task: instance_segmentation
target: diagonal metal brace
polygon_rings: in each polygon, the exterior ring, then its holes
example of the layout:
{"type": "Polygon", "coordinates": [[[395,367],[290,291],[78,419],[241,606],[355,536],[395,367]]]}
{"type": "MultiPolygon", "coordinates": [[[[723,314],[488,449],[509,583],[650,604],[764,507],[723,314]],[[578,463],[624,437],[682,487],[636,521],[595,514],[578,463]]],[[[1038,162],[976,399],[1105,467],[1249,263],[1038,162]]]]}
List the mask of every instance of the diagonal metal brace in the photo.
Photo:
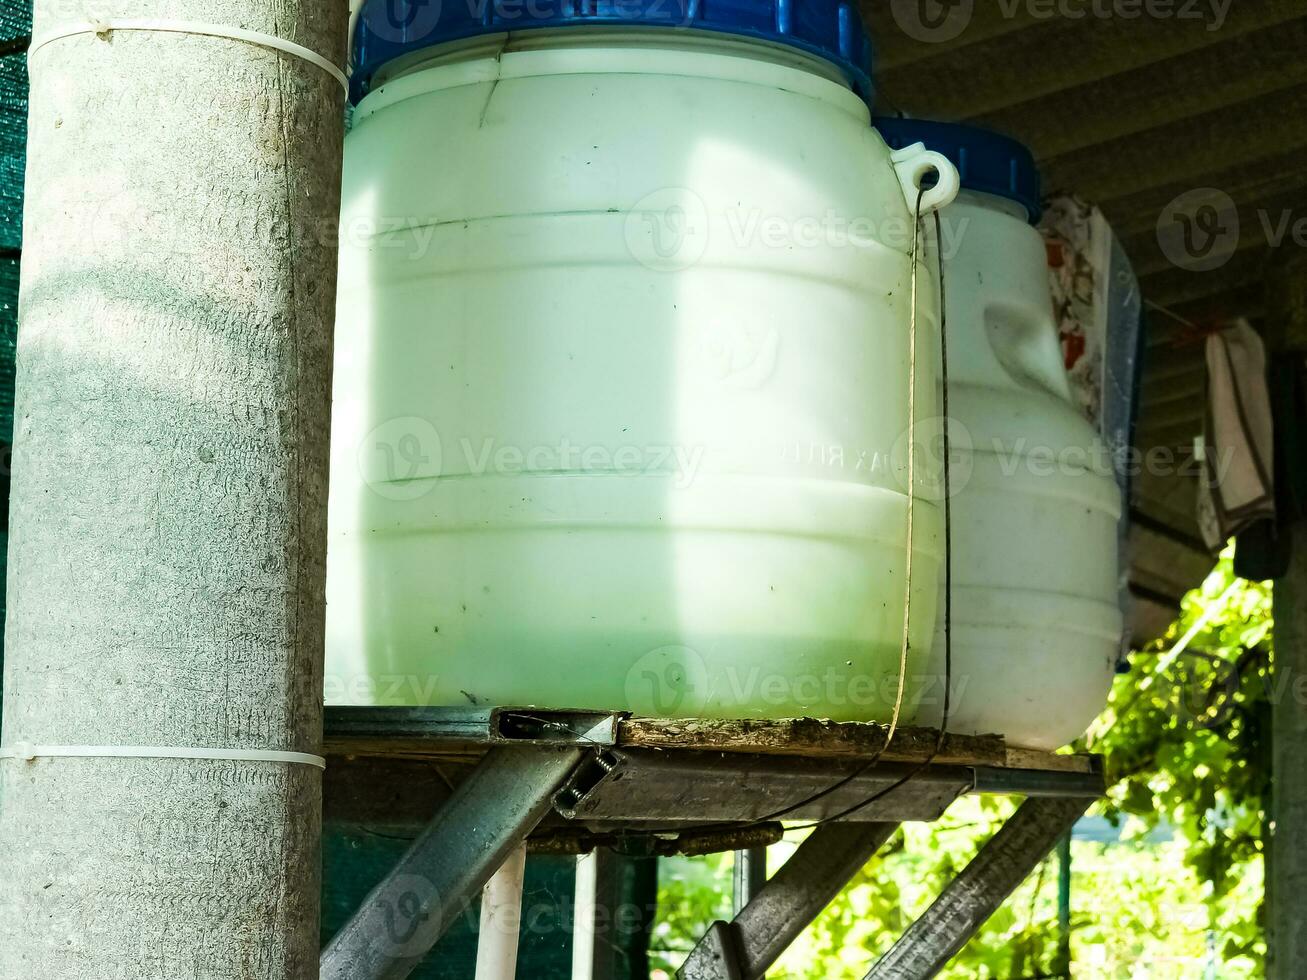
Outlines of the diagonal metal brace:
{"type": "Polygon", "coordinates": [[[744,980],[741,965],[742,956],[737,936],[730,924],[717,920],[711,926],[692,954],[693,966],[689,960],[678,973],[678,977],[710,977],[716,980],[744,980]]]}
{"type": "Polygon", "coordinates": [[[741,911],[731,924],[717,922],[686,960],[677,976],[684,980],[756,980],[760,979],[810,923],[835,899],[843,888],[890,838],[898,827],[897,823],[835,824],[819,827],[741,911]]]}
{"type": "Polygon", "coordinates": [[[506,859],[549,812],[554,795],[592,751],[581,748],[523,747],[494,748],[440,809],[432,823],[323,951],[320,962],[320,980],[405,980],[506,859]]]}
{"type": "Polygon", "coordinates": [[[903,935],[893,947],[866,975],[865,980],[929,980],[938,974],[1082,816],[1094,799],[1086,798],[1030,798],[947,887],[933,905],[903,935]]]}

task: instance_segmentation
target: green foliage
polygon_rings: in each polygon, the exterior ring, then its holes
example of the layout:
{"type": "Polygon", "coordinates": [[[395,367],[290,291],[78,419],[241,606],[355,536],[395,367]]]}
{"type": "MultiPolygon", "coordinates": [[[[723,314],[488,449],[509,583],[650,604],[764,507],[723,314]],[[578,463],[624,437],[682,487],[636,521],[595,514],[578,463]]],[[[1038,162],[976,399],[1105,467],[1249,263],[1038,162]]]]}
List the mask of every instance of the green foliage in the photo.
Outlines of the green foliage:
{"type": "MultiPolygon", "coordinates": [[[[1260,975],[1257,958],[1241,953],[1247,921],[1229,910],[1213,910],[1209,889],[1187,864],[1185,842],[1108,844],[1076,842],[1073,849],[1072,948],[1075,980],[1186,980],[1206,976],[1208,961],[1220,961],[1219,980],[1247,980],[1260,975]]],[[[857,980],[915,917],[925,910],[941,888],[1012,811],[1008,801],[973,798],[959,801],[940,824],[907,826],[767,975],[774,980],[857,980]]],[[[1058,976],[1057,862],[1054,857],[1030,877],[941,976],[949,980],[1013,980],[1058,976]]],[[[702,859],[665,861],[662,894],[673,899],[655,938],[655,980],[672,976],[688,950],[714,919],[729,917],[730,855],[702,859]]],[[[1255,906],[1261,889],[1260,869],[1254,867],[1231,896],[1230,908],[1255,906]]],[[[803,838],[797,835],[772,849],[773,868],[787,859],[803,838]]]]}
{"type": "Polygon", "coordinates": [[[732,885],[732,859],[729,854],[700,859],[664,859],[659,862],[658,887],[658,919],[651,942],[650,962],[655,978],[660,972],[671,975],[714,921],[731,919],[732,885]]]}
{"type": "Polygon", "coordinates": [[[1241,931],[1248,921],[1238,910],[1257,908],[1262,886],[1260,862],[1252,866],[1236,890],[1230,893],[1228,907],[1213,905],[1210,887],[1199,879],[1188,859],[1187,842],[1178,838],[1167,843],[1110,845],[1077,843],[1074,851],[1072,971],[1077,980],[1116,980],[1121,977],[1154,980],[1195,980],[1206,977],[1230,980],[1261,977],[1260,955],[1250,956],[1241,951],[1246,935],[1241,931]],[[1241,949],[1229,948],[1232,941],[1241,949]]]}
{"type": "Polygon", "coordinates": [[[1118,683],[1109,707],[1088,735],[1089,749],[1105,755],[1112,789],[1106,815],[1119,822],[1129,816],[1141,832],[1167,822],[1185,843],[1188,863],[1209,888],[1211,905],[1225,932],[1227,956],[1260,958],[1264,951],[1259,923],[1260,901],[1250,903],[1240,886],[1261,862],[1270,782],[1270,710],[1273,697],[1284,695],[1270,675],[1272,615],[1270,588],[1235,580],[1228,554],[1203,586],[1185,599],[1182,618],[1162,643],[1132,656],[1133,673],[1118,683]]]}
{"type": "MultiPolygon", "coordinates": [[[[1274,690],[1269,675],[1271,612],[1269,588],[1234,581],[1228,555],[1204,586],[1186,599],[1181,620],[1162,643],[1132,655],[1132,672],[1119,678],[1108,709],[1091,730],[1086,746],[1105,755],[1113,788],[1102,812],[1121,826],[1126,843],[1074,842],[1072,863],[1072,971],[1077,980],[1187,980],[1203,976],[1234,980],[1261,976],[1264,945],[1259,915],[1262,899],[1262,833],[1269,782],[1269,707],[1274,690]]],[[[936,825],[907,825],[767,976],[803,980],[857,980],[1013,810],[1009,800],[967,798],[958,802],[936,825]]],[[[1050,858],[1001,908],[942,976],[951,980],[1021,980],[1066,975],[1058,971],[1057,861],[1050,858]]],[[[655,938],[655,978],[669,976],[714,919],[729,918],[731,858],[668,862],[660,881],[660,923],[655,938]]],[[[803,837],[797,836],[771,849],[773,868],[786,859],[803,837]]]]}

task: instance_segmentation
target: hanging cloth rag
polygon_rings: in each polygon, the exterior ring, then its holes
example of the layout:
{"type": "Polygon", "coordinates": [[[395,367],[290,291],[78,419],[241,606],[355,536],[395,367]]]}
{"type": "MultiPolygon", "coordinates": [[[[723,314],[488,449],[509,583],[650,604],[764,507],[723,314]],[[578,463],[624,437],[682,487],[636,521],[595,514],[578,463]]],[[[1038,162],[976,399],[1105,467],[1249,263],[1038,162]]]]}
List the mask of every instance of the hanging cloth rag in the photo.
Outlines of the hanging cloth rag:
{"type": "Polygon", "coordinates": [[[1302,354],[1282,353],[1270,355],[1270,386],[1275,425],[1275,468],[1276,518],[1256,521],[1237,535],[1234,570],[1236,575],[1249,581],[1259,582],[1280,578],[1289,573],[1294,541],[1293,527],[1307,516],[1307,359],[1302,354]]]}
{"type": "Polygon", "coordinates": [[[1245,319],[1211,336],[1207,339],[1208,401],[1203,449],[1205,478],[1199,484],[1198,519],[1205,541],[1214,553],[1223,549],[1230,538],[1257,521],[1274,518],[1276,512],[1273,470],[1274,435],[1265,350],[1261,338],[1245,319]]]}

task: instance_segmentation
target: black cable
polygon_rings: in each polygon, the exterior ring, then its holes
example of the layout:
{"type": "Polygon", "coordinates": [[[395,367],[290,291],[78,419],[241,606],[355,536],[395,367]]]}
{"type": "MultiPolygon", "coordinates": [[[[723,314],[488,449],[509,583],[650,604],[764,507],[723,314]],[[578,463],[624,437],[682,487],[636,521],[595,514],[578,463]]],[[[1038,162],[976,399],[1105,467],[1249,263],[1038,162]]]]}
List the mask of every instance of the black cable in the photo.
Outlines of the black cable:
{"type": "MultiPolygon", "coordinates": [[[[943,467],[945,526],[945,595],[944,599],[945,689],[943,710],[936,746],[929,757],[893,784],[852,807],[809,825],[788,828],[787,832],[812,829],[846,818],[889,796],[928,769],[942,751],[947,735],[951,709],[952,649],[952,522],[951,495],[951,446],[949,430],[949,384],[947,342],[947,309],[945,295],[945,278],[942,251],[942,224],[938,209],[934,212],[940,300],[941,368],[944,463],[943,467]]],[[[853,778],[865,773],[865,769],[859,771],[853,778]]]]}
{"type": "Polygon", "coordinates": [[[944,701],[937,754],[942,748],[951,714],[952,640],[952,602],[953,594],[951,442],[950,389],[947,331],[947,307],[942,239],[942,221],[938,209],[934,211],[940,304],[941,370],[943,431],[942,444],[944,456],[943,468],[945,533],[945,586],[944,633],[946,669],[945,674],[944,701]]]}

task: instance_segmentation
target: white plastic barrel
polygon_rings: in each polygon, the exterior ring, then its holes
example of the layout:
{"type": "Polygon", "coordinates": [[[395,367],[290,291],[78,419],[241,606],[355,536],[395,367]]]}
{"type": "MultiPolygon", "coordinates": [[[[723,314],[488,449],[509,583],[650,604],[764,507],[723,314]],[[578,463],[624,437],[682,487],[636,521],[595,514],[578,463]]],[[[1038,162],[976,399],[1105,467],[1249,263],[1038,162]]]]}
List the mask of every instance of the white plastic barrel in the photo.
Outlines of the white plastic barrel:
{"type": "MultiPolygon", "coordinates": [[[[832,65],[806,52],[712,33],[607,30],[525,31],[439,46],[378,82],[357,107],[346,149],[330,515],[327,659],[328,703],[401,705],[484,704],[630,710],[660,716],[888,718],[897,687],[905,592],[912,217],[923,175],[942,174],[922,204],[927,212],[956,195],[956,172],[945,159],[915,146],[891,155],[858,95],[832,65]]],[[[923,498],[916,502],[913,639],[917,669],[933,640],[941,551],[939,506],[923,498]]],[[[934,390],[938,298],[927,275],[918,284],[920,415],[928,415],[934,390]]]]}
{"type": "MultiPolygon", "coordinates": [[[[879,123],[892,142],[923,138],[962,163],[963,191],[944,216],[942,242],[932,238],[932,248],[944,247],[952,458],[952,673],[949,730],[962,734],[1002,733],[1010,744],[1041,749],[1057,748],[1079,737],[1105,706],[1120,649],[1122,618],[1118,603],[1117,526],[1123,505],[1104,442],[1073,405],[1053,312],[1044,241],[1030,221],[1038,200],[1038,178],[1028,151],[1003,137],[969,128],[904,120],[879,123]]],[[[942,610],[925,686],[916,691],[917,722],[938,726],[943,712],[944,640],[942,610]]]]}

